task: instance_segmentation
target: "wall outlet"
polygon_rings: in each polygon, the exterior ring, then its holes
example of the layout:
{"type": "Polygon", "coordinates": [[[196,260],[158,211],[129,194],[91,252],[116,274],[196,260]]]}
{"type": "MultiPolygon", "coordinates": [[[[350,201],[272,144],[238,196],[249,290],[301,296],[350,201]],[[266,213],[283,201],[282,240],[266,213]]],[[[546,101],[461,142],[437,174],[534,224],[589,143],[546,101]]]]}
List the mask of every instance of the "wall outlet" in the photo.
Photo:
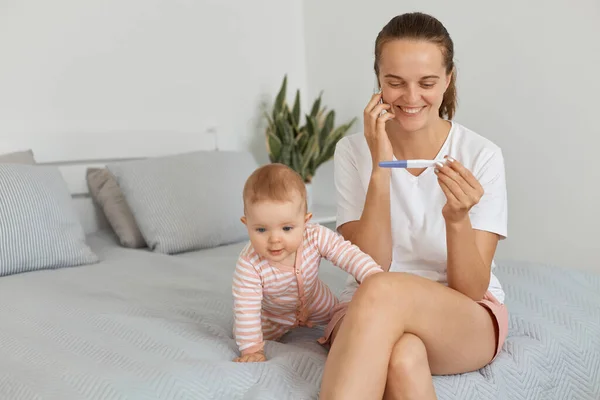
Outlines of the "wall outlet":
{"type": "Polygon", "coordinates": [[[218,126],[214,124],[210,124],[212,125],[208,125],[205,131],[206,134],[213,136],[214,140],[214,149],[218,151],[219,149],[218,127],[218,126]]]}

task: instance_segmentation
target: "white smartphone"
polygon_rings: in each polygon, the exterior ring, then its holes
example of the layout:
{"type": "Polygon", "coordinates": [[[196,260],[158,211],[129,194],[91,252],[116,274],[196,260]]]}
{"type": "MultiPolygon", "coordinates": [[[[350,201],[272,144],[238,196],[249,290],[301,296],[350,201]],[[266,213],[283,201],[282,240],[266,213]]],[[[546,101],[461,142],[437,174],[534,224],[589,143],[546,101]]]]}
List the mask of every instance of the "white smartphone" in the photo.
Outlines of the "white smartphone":
{"type": "MultiPolygon", "coordinates": [[[[380,112],[380,116],[385,115],[383,114],[387,113],[387,110],[383,110],[380,112]]],[[[381,98],[380,97],[379,104],[383,104],[383,99],[381,98]]]]}
{"type": "MultiPolygon", "coordinates": [[[[379,87],[379,83],[377,79],[378,78],[375,78],[374,87],[374,92],[377,93],[381,93],[382,91],[383,90],[379,87]]],[[[384,115],[384,114],[388,112],[385,110],[383,110],[380,112],[380,116],[384,115]]],[[[378,104],[383,104],[383,98],[381,97],[378,104]]]]}

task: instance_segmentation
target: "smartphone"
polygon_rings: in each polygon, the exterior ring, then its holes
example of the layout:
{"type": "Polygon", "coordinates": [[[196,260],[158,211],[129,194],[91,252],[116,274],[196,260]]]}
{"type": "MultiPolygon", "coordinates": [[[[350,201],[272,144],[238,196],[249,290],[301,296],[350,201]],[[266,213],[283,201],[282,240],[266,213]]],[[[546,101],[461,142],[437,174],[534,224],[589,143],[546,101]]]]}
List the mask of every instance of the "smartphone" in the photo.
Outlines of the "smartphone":
{"type": "MultiPolygon", "coordinates": [[[[383,114],[387,113],[387,110],[383,110],[380,112],[380,116],[385,115],[383,114]]],[[[383,104],[383,98],[381,97],[379,101],[379,104],[383,104]]]]}
{"type": "MultiPolygon", "coordinates": [[[[382,89],[379,87],[379,83],[377,79],[378,78],[375,78],[374,87],[374,92],[377,93],[382,93],[382,89]]],[[[380,114],[380,116],[384,115],[387,111],[386,110],[382,110],[380,114]]],[[[381,97],[378,104],[383,104],[383,98],[381,97]]]]}

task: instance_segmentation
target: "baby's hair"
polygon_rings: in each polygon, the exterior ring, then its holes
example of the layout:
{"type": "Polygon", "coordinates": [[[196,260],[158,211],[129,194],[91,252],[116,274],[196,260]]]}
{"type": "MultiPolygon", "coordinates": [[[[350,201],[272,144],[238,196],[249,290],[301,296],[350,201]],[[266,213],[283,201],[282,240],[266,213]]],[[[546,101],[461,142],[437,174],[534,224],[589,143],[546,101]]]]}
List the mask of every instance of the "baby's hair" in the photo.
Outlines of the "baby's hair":
{"type": "Polygon", "coordinates": [[[286,165],[279,163],[271,163],[260,167],[253,172],[246,181],[243,191],[244,212],[247,206],[262,201],[277,201],[281,202],[294,200],[296,198],[300,197],[305,210],[307,206],[306,199],[306,188],[302,177],[295,171],[286,165]]]}

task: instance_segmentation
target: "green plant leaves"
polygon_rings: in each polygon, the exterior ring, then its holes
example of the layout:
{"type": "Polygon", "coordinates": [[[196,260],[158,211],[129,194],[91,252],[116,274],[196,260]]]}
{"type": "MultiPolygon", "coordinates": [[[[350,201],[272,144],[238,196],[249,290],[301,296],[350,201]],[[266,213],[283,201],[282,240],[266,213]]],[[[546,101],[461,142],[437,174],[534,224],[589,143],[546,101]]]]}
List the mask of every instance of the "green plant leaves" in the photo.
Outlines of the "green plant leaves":
{"type": "Polygon", "coordinates": [[[286,101],[287,83],[287,74],[275,99],[271,115],[264,113],[267,121],[266,136],[266,144],[269,155],[270,161],[287,165],[299,173],[305,182],[310,182],[319,166],[332,158],[335,152],[335,146],[355,122],[356,118],[345,124],[335,127],[335,112],[331,110],[327,112],[326,107],[321,107],[322,97],[322,91],[313,103],[310,114],[305,114],[305,125],[300,124],[301,107],[300,102],[300,90],[296,91],[293,107],[291,111],[286,101]]]}
{"type": "Polygon", "coordinates": [[[316,117],[320,109],[320,107],[322,96],[322,91],[320,94],[314,102],[312,107],[310,115],[314,117],[316,117]]]}
{"type": "Polygon", "coordinates": [[[297,90],[293,108],[291,115],[292,117],[292,122],[294,126],[297,126],[300,122],[300,92],[301,91],[297,90]]]}
{"type": "Polygon", "coordinates": [[[275,120],[279,114],[283,111],[284,111],[284,107],[288,107],[285,104],[286,95],[287,87],[287,74],[284,78],[282,85],[278,94],[275,100],[275,101],[273,109],[273,119],[275,120]]]}

